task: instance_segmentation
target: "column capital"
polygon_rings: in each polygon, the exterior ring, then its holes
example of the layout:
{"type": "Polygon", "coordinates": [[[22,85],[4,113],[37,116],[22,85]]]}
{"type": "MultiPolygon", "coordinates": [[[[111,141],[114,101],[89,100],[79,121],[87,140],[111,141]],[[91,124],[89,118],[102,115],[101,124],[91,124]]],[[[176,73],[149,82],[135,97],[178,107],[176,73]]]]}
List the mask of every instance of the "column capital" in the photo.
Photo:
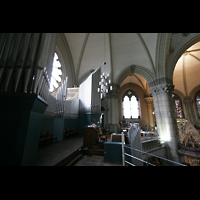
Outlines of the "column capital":
{"type": "Polygon", "coordinates": [[[173,92],[174,90],[174,85],[170,84],[159,84],[161,85],[157,85],[149,88],[150,91],[153,96],[156,95],[167,93],[169,93],[169,94],[173,92]]]}
{"type": "Polygon", "coordinates": [[[147,97],[143,99],[145,100],[147,104],[152,104],[153,102],[153,97],[147,97]]]}

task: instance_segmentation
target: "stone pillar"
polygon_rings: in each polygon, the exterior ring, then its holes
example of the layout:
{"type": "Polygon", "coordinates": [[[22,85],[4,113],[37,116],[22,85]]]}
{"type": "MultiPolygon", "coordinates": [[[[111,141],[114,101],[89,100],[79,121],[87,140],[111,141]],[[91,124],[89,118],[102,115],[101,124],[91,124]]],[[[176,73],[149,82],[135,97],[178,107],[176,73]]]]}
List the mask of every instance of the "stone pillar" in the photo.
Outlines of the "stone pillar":
{"type": "Polygon", "coordinates": [[[179,138],[178,129],[176,121],[176,116],[175,111],[173,105],[172,94],[173,88],[174,90],[174,85],[168,84],[161,84],[150,88],[150,90],[153,96],[154,102],[155,112],[158,130],[161,139],[165,142],[167,152],[167,158],[177,162],[182,162],[181,158],[177,152],[178,148],[179,138]]]}
{"type": "Polygon", "coordinates": [[[196,123],[195,116],[193,109],[193,99],[192,101],[191,97],[187,96],[185,98],[184,96],[184,101],[183,101],[185,105],[186,110],[185,114],[184,112],[186,118],[190,120],[192,124],[195,124],[196,123]]]}
{"type": "Polygon", "coordinates": [[[153,109],[153,97],[147,97],[143,99],[145,100],[147,104],[147,109],[148,113],[149,125],[148,123],[149,130],[153,129],[154,128],[153,113],[152,115],[153,109]]]}
{"type": "Polygon", "coordinates": [[[112,84],[112,89],[106,96],[106,107],[108,108],[107,111],[107,123],[108,123],[106,127],[111,131],[109,132],[118,133],[120,132],[119,120],[118,111],[118,97],[120,86],[117,84],[112,84]],[[108,126],[109,123],[109,127],[108,126]]]}

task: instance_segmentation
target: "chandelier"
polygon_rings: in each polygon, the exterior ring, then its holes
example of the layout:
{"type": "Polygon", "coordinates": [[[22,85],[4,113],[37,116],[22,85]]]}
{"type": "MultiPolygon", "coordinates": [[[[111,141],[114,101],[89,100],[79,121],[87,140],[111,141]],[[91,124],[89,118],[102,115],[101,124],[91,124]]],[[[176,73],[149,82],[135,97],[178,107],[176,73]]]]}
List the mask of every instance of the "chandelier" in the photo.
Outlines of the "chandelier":
{"type": "MultiPolygon", "coordinates": [[[[105,73],[102,73],[100,79],[101,77],[100,81],[101,80],[99,83],[99,86],[97,90],[98,90],[98,93],[101,93],[101,99],[103,99],[106,95],[107,93],[113,89],[111,84],[111,80],[109,78],[109,74],[106,75],[105,73]]],[[[104,44],[104,60],[103,65],[106,65],[106,61],[105,48],[106,50],[105,41],[105,32],[104,34],[104,40],[103,38],[104,44]]]]}
{"type": "Polygon", "coordinates": [[[101,99],[105,97],[108,92],[112,90],[111,80],[109,78],[109,74],[105,75],[103,72],[101,75],[101,81],[99,82],[98,93],[101,92],[101,99]]]}

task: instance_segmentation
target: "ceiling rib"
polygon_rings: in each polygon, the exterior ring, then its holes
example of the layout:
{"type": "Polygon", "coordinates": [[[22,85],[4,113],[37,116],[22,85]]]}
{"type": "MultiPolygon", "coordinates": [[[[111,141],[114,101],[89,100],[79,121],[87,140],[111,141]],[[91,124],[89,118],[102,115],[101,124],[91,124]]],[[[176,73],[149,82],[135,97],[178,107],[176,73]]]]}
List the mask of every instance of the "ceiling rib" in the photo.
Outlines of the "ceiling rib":
{"type": "Polygon", "coordinates": [[[78,80],[79,72],[80,72],[80,68],[83,56],[83,55],[85,48],[89,35],[89,33],[86,33],[83,44],[81,50],[79,58],[78,63],[76,74],[76,80],[78,80]]]}
{"type": "Polygon", "coordinates": [[[183,56],[183,83],[185,91],[186,96],[188,96],[187,85],[186,75],[185,64],[185,56],[183,56]]]}
{"type": "Polygon", "coordinates": [[[194,55],[190,53],[188,54],[193,57],[199,61],[200,61],[200,59],[194,55]]]}
{"type": "Polygon", "coordinates": [[[185,52],[191,52],[200,51],[200,49],[196,49],[192,50],[188,50],[185,52]]]}
{"type": "Polygon", "coordinates": [[[145,49],[145,50],[147,53],[148,57],[150,60],[151,65],[154,72],[154,75],[155,73],[156,75],[155,70],[152,58],[149,51],[147,46],[140,33],[137,33],[138,36],[145,49]]]}
{"type": "Polygon", "coordinates": [[[145,88],[142,82],[136,74],[132,74],[135,78],[136,76],[136,78],[140,83],[142,86],[142,87],[144,90],[145,92],[145,88]]]}
{"type": "Polygon", "coordinates": [[[64,33],[62,33],[60,34],[64,43],[66,47],[67,53],[68,51],[69,60],[72,72],[72,79],[73,81],[71,82],[76,83],[77,81],[75,75],[75,71],[74,64],[71,51],[69,46],[67,38],[66,38],[64,33]]]}

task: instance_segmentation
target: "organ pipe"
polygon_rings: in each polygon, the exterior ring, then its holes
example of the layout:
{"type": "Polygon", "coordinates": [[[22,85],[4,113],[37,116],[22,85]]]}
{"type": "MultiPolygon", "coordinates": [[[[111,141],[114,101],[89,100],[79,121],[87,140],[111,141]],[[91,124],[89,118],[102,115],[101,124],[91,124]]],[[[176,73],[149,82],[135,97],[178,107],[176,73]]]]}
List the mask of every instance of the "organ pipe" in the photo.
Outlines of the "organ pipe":
{"type": "Polygon", "coordinates": [[[66,96],[67,90],[67,83],[68,77],[66,77],[66,79],[62,84],[60,88],[59,87],[58,92],[56,96],[56,100],[55,115],[56,118],[62,118],[64,117],[65,107],[66,96]]]}
{"type": "Polygon", "coordinates": [[[12,92],[37,94],[47,100],[48,93],[50,85],[49,81],[51,77],[52,67],[57,37],[57,33],[0,33],[0,92],[12,92]]]}

